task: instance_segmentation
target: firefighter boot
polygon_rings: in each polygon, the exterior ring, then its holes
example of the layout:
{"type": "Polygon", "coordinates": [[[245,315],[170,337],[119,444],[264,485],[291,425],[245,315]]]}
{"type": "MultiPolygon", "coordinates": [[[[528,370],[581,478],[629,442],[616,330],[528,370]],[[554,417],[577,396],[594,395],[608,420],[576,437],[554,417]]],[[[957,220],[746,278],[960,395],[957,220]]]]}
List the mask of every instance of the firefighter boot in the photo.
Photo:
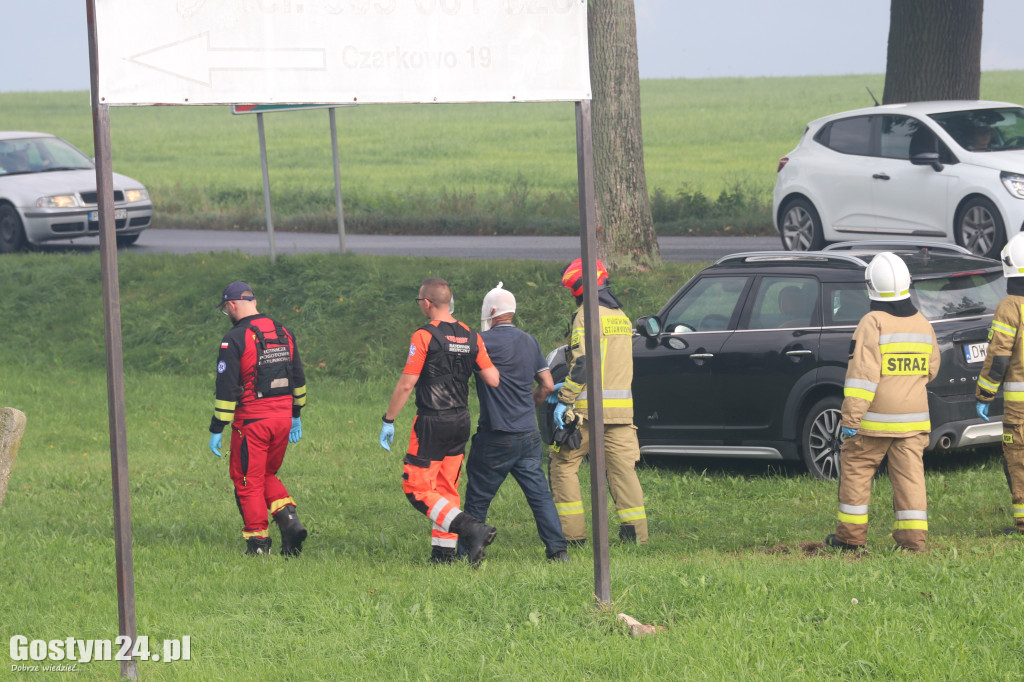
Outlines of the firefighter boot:
{"type": "Polygon", "coordinates": [[[620,525],[619,534],[620,543],[628,544],[637,544],[637,539],[635,526],[628,524],[620,525]]]}
{"type": "Polygon", "coordinates": [[[282,547],[281,554],[285,556],[298,556],[302,550],[302,544],[307,536],[307,531],[298,518],[294,505],[288,504],[276,512],[273,517],[280,530],[282,547]]]}
{"type": "Polygon", "coordinates": [[[864,549],[864,545],[858,545],[850,544],[838,539],[835,534],[830,534],[825,538],[824,545],[827,547],[838,549],[842,551],[859,551],[864,549]]]}
{"type": "Polygon", "coordinates": [[[270,537],[251,537],[247,539],[247,548],[244,554],[247,555],[268,555],[270,552],[272,541],[270,537]]]}
{"type": "Polygon", "coordinates": [[[483,561],[485,553],[484,549],[495,540],[497,531],[494,527],[484,524],[465,512],[461,512],[450,525],[450,531],[458,534],[459,540],[466,548],[471,566],[476,567],[483,561]]]}

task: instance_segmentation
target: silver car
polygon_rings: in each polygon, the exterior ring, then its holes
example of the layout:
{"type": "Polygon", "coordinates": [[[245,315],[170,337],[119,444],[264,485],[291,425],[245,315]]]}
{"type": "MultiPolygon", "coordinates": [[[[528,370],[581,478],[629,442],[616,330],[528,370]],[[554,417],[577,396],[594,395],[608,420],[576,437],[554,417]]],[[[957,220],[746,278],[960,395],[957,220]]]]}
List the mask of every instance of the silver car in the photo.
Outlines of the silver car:
{"type": "MultiPolygon", "coordinates": [[[[0,132],[0,253],[11,252],[47,241],[97,235],[99,229],[95,167],[91,159],[65,140],[49,134],[30,132],[0,132]]],[[[115,225],[117,246],[127,246],[136,242],[142,230],[150,226],[152,215],[152,204],[147,190],[140,182],[113,172],[115,225]]]]}

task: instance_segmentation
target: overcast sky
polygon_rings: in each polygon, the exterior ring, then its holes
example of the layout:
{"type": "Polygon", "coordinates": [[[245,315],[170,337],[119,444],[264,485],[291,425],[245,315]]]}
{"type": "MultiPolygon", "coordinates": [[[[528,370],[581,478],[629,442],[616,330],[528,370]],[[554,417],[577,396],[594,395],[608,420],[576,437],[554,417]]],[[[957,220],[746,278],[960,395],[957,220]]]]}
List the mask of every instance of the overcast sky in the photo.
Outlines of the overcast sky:
{"type": "MultiPolygon", "coordinates": [[[[890,0],[635,0],[638,29],[639,66],[641,78],[673,78],[785,76],[884,73],[890,0]]],[[[0,19],[5,27],[5,59],[0,60],[0,91],[88,90],[89,81],[85,0],[0,0],[0,19]]],[[[985,0],[982,54],[982,70],[1024,69],[1024,51],[1019,34],[1024,24],[1024,0],[985,0]]]]}

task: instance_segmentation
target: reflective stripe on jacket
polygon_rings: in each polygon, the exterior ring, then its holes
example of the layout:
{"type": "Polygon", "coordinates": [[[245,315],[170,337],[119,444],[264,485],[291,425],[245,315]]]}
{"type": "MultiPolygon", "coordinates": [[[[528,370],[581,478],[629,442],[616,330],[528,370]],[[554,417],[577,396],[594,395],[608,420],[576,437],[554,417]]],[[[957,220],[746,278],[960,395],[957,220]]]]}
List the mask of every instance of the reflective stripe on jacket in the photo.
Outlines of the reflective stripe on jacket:
{"type": "MultiPolygon", "coordinates": [[[[633,420],[633,400],[631,391],[633,375],[632,340],[632,325],[629,319],[621,310],[599,306],[601,322],[601,364],[603,411],[604,422],[608,424],[631,424],[633,420]]],[[[585,363],[584,313],[582,305],[574,315],[570,329],[569,347],[566,352],[568,376],[559,393],[559,401],[574,405],[573,410],[582,417],[587,418],[589,401],[586,389],[586,381],[582,363],[585,363]],[[582,366],[574,370],[577,364],[582,366]]]]}
{"type": "Polygon", "coordinates": [[[862,318],[855,331],[845,382],[842,410],[842,426],[857,429],[860,433],[873,436],[903,437],[931,430],[926,385],[938,372],[940,360],[937,340],[930,323],[920,313],[907,317],[898,317],[882,311],[871,311],[862,318]]]}
{"type": "Polygon", "coordinates": [[[976,399],[989,403],[1002,385],[1004,402],[1003,421],[1009,424],[1024,424],[1024,353],[1022,349],[1022,336],[1019,332],[1024,314],[1024,296],[1009,295],[1000,302],[995,312],[989,333],[989,340],[986,358],[978,379],[976,390],[976,399]]]}

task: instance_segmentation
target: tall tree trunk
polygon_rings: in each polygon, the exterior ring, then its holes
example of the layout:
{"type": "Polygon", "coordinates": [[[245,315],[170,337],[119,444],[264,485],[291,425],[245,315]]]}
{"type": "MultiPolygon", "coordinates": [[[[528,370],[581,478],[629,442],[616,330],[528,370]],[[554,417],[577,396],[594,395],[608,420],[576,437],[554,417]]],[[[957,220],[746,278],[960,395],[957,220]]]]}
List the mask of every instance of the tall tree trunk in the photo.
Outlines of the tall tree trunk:
{"type": "Polygon", "coordinates": [[[651,213],[646,181],[643,155],[635,10],[633,0],[590,0],[588,14],[589,50],[593,98],[591,107],[594,157],[598,254],[608,268],[647,269],[660,264],[660,253],[651,213]]]}
{"type": "Polygon", "coordinates": [[[980,62],[982,31],[983,0],[891,0],[890,19],[886,73],[883,103],[954,99],[978,99],[980,91],[980,62]]]}

